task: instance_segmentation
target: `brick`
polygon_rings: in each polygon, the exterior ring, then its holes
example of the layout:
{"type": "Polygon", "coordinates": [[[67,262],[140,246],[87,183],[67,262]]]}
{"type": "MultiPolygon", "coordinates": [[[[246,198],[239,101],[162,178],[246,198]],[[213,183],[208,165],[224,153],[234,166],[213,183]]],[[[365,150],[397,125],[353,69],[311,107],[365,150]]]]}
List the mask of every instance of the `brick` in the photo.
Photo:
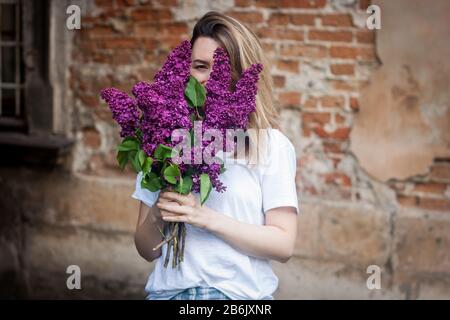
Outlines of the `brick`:
{"type": "Polygon", "coordinates": [[[281,88],[285,86],[285,77],[280,75],[274,75],[273,77],[274,87],[277,88],[281,88]]]}
{"type": "Polygon", "coordinates": [[[291,21],[290,17],[292,16],[290,14],[278,13],[274,13],[270,15],[268,22],[269,26],[274,25],[282,25],[284,26],[290,23],[291,21]]]}
{"type": "Polygon", "coordinates": [[[336,90],[343,91],[348,91],[353,92],[357,90],[358,88],[357,82],[352,80],[344,80],[332,79],[328,79],[326,82],[328,83],[330,87],[336,90]]]}
{"type": "Polygon", "coordinates": [[[312,26],[316,23],[315,22],[316,15],[302,14],[295,14],[277,13],[273,13],[269,18],[268,22],[269,26],[275,25],[279,25],[286,26],[287,24],[291,24],[299,26],[305,25],[312,26]]]}
{"type": "Polygon", "coordinates": [[[288,60],[279,60],[276,65],[278,70],[290,72],[294,73],[298,73],[299,71],[299,63],[298,61],[288,60]]]}
{"type": "Polygon", "coordinates": [[[283,56],[290,56],[299,57],[297,56],[312,58],[322,58],[326,57],[327,53],[327,48],[322,46],[311,45],[297,44],[282,44],[280,50],[280,54],[283,56]]]}
{"type": "Polygon", "coordinates": [[[262,47],[266,55],[272,56],[277,54],[277,50],[274,44],[272,43],[268,43],[263,41],[262,43],[262,47]]]}
{"type": "Polygon", "coordinates": [[[333,64],[329,66],[331,71],[334,75],[354,75],[355,70],[355,66],[352,64],[333,64]]]}
{"type": "Polygon", "coordinates": [[[414,191],[426,193],[443,194],[444,194],[445,191],[447,187],[447,184],[443,183],[417,183],[414,187],[414,191]]]}
{"type": "Polygon", "coordinates": [[[370,6],[371,2],[371,0],[359,0],[359,9],[362,10],[366,11],[369,6],[370,6]]]}
{"type": "Polygon", "coordinates": [[[241,11],[243,12],[237,11],[228,12],[228,14],[234,18],[235,18],[244,23],[260,23],[264,21],[263,16],[261,12],[253,11],[241,11]]]}
{"type": "Polygon", "coordinates": [[[351,128],[346,127],[342,128],[338,128],[334,131],[332,132],[328,132],[321,127],[317,127],[312,130],[319,136],[319,137],[340,140],[347,140],[351,131],[351,128]]]}
{"type": "Polygon", "coordinates": [[[446,199],[430,198],[415,196],[397,195],[397,200],[400,205],[404,207],[414,207],[417,209],[437,211],[442,211],[446,212],[450,210],[450,199],[446,199]]]}
{"type": "Polygon", "coordinates": [[[419,202],[420,200],[418,196],[413,196],[397,195],[397,201],[399,204],[400,205],[406,207],[415,207],[419,205],[419,202]]]}
{"type": "Polygon", "coordinates": [[[103,26],[95,26],[95,27],[87,29],[86,31],[88,35],[89,38],[93,39],[105,37],[112,37],[117,35],[117,34],[111,27],[103,26]]]}
{"type": "Polygon", "coordinates": [[[373,44],[375,40],[375,33],[372,31],[357,31],[356,34],[356,39],[358,43],[371,44],[373,44]]]}
{"type": "Polygon", "coordinates": [[[137,49],[141,48],[141,44],[142,44],[140,40],[133,38],[123,37],[121,38],[104,40],[99,42],[99,46],[102,48],[109,49],[137,49]]]}
{"type": "Polygon", "coordinates": [[[350,100],[350,109],[353,111],[358,112],[360,108],[359,105],[359,100],[357,98],[351,97],[350,100]]]}
{"type": "Polygon", "coordinates": [[[84,130],[83,131],[83,142],[85,146],[95,149],[99,148],[101,144],[101,138],[99,132],[94,128],[88,128],[84,130]]]}
{"type": "Polygon", "coordinates": [[[310,30],[308,34],[308,39],[311,40],[321,41],[336,42],[351,42],[353,38],[352,32],[348,31],[332,31],[314,30],[310,30]]]}
{"type": "Polygon", "coordinates": [[[321,8],[325,7],[326,3],[326,0],[281,0],[277,1],[278,2],[278,6],[276,7],[295,8],[312,9],[317,8],[321,8]]]}
{"type": "Polygon", "coordinates": [[[114,3],[113,1],[109,0],[95,0],[95,4],[97,7],[106,8],[112,8],[114,3]]]}
{"type": "Polygon", "coordinates": [[[358,49],[354,47],[338,46],[332,46],[330,49],[330,57],[335,58],[352,59],[356,59],[358,55],[358,49]]]}
{"type": "Polygon", "coordinates": [[[363,48],[358,48],[358,50],[357,59],[363,61],[374,61],[376,58],[375,50],[374,47],[365,47],[363,48]]]}
{"type": "Polygon", "coordinates": [[[276,40],[288,40],[303,41],[304,39],[304,31],[302,30],[297,30],[282,28],[264,27],[266,28],[260,28],[256,30],[257,35],[261,38],[266,38],[276,40]]]}
{"type": "Polygon", "coordinates": [[[320,98],[321,106],[327,108],[343,108],[345,104],[345,100],[343,96],[324,96],[320,98]]]}
{"type": "Polygon", "coordinates": [[[325,15],[321,16],[321,19],[322,25],[326,26],[345,27],[349,27],[353,26],[352,17],[348,14],[327,14],[329,15],[325,15]]]}
{"type": "Polygon", "coordinates": [[[140,22],[134,24],[134,30],[133,34],[137,37],[159,40],[164,40],[170,38],[178,38],[184,36],[188,34],[188,28],[186,24],[180,22],[168,23],[164,24],[164,28],[162,28],[158,25],[153,23],[146,23],[140,22]]]}
{"type": "Polygon", "coordinates": [[[258,0],[254,2],[256,7],[273,8],[293,8],[308,9],[312,9],[323,8],[326,4],[326,0],[258,0]]]}
{"type": "Polygon", "coordinates": [[[79,94],[79,96],[78,96],[83,104],[88,107],[95,107],[99,105],[100,105],[99,97],[88,94],[79,94]]]}
{"type": "Polygon", "coordinates": [[[116,0],[117,7],[122,8],[133,6],[137,4],[137,0],[116,0]]]}
{"type": "Polygon", "coordinates": [[[337,128],[334,132],[331,133],[331,138],[339,140],[347,140],[349,137],[351,130],[351,128],[347,127],[337,128]]]}
{"type": "Polygon", "coordinates": [[[436,181],[450,181],[450,164],[441,163],[437,163],[432,166],[430,173],[430,179],[436,181]]]}
{"type": "Polygon", "coordinates": [[[337,124],[341,124],[345,122],[346,120],[346,118],[340,114],[338,113],[334,113],[335,121],[337,124]]]}
{"type": "Polygon", "coordinates": [[[293,14],[289,17],[291,17],[291,23],[295,25],[301,26],[304,25],[313,26],[315,25],[315,21],[316,15],[298,14],[293,14]]]}
{"type": "Polygon", "coordinates": [[[300,93],[296,92],[281,92],[283,93],[279,93],[279,102],[282,106],[286,107],[299,106],[300,102],[300,93]]]}
{"type": "Polygon", "coordinates": [[[319,124],[323,125],[330,122],[331,117],[329,112],[303,112],[302,115],[302,121],[303,125],[319,124]]]}
{"type": "Polygon", "coordinates": [[[254,1],[252,0],[235,0],[235,6],[238,7],[248,7],[253,5],[254,3],[254,1]]]}
{"type": "Polygon", "coordinates": [[[420,198],[419,205],[420,208],[428,210],[438,211],[449,212],[450,210],[450,199],[446,199],[426,198],[420,198]]]}
{"type": "Polygon", "coordinates": [[[308,97],[308,98],[303,105],[304,108],[317,108],[318,102],[320,100],[315,97],[308,97]]]}
{"type": "Polygon", "coordinates": [[[146,8],[137,8],[131,11],[130,16],[132,20],[137,21],[145,21],[150,23],[153,22],[153,23],[170,20],[172,17],[172,15],[169,9],[158,9],[148,8],[144,7],[146,8]]]}

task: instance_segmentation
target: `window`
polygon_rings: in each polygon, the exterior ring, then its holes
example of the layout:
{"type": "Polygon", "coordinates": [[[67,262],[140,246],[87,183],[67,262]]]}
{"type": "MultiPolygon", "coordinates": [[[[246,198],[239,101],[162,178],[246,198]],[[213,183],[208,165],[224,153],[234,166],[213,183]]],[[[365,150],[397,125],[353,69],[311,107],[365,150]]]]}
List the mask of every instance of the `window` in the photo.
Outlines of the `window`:
{"type": "Polygon", "coordinates": [[[53,92],[49,77],[50,15],[50,7],[57,2],[46,0],[0,0],[0,133],[0,148],[5,156],[0,157],[0,163],[4,164],[21,165],[25,163],[43,164],[52,166],[62,163],[63,157],[68,154],[73,141],[61,135],[54,134],[53,122],[53,92]]]}
{"type": "Polygon", "coordinates": [[[24,98],[24,93],[25,67],[23,61],[22,12],[22,5],[20,0],[1,0],[0,5],[0,59],[1,63],[0,70],[0,126],[11,128],[24,128],[26,125],[25,121],[24,98]]]}

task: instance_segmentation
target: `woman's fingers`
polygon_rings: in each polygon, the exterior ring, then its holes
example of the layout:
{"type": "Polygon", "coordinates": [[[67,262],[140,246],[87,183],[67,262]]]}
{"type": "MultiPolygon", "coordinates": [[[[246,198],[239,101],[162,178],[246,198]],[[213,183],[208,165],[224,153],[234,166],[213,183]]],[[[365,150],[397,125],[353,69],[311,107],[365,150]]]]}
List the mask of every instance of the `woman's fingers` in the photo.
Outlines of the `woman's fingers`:
{"type": "Polygon", "coordinates": [[[229,58],[226,52],[223,48],[219,47],[214,51],[212,71],[209,78],[206,84],[206,89],[208,94],[223,94],[229,92],[229,88],[231,80],[231,67],[229,58]]]}
{"type": "Polygon", "coordinates": [[[161,199],[175,201],[181,205],[191,206],[195,206],[196,202],[195,199],[192,194],[186,195],[179,194],[174,192],[165,192],[161,193],[161,199]]]}
{"type": "Polygon", "coordinates": [[[179,222],[188,223],[190,222],[187,216],[179,215],[177,216],[171,216],[163,217],[163,220],[167,222],[179,222]]]}
{"type": "Polygon", "coordinates": [[[180,215],[187,215],[191,213],[191,207],[183,206],[177,204],[163,203],[157,203],[157,207],[161,210],[164,210],[169,212],[172,213],[180,215]]]}
{"type": "Polygon", "coordinates": [[[177,214],[164,210],[159,211],[161,212],[161,216],[162,218],[167,217],[179,216],[181,215],[177,214]]]}

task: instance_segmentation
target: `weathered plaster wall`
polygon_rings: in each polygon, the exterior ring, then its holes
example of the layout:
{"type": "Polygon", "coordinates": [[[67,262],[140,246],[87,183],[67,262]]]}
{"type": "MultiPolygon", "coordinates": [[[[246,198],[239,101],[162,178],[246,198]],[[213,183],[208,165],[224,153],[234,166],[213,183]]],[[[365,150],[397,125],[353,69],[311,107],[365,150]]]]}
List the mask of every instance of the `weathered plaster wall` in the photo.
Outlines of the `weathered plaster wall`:
{"type": "Polygon", "coordinates": [[[0,167],[0,295],[8,297],[53,298],[143,298],[145,279],[153,266],[139,257],[132,241],[139,205],[132,197],[135,175],[129,170],[122,172],[116,168],[115,147],[119,139],[118,131],[105,104],[99,98],[100,88],[115,86],[129,92],[136,81],[151,79],[171,49],[182,39],[187,39],[197,18],[210,9],[220,10],[238,18],[258,34],[270,59],[282,129],[289,136],[297,152],[297,183],[301,212],[295,256],[286,264],[273,263],[281,282],[276,298],[293,299],[328,298],[383,299],[450,298],[450,166],[448,154],[448,95],[445,87],[448,82],[448,45],[442,32],[449,25],[442,18],[446,4],[442,1],[381,1],[383,30],[376,33],[365,28],[367,0],[232,0],[215,1],[85,0],[75,1],[82,8],[82,30],[69,32],[64,26],[65,4],[56,0],[52,3],[53,43],[59,43],[52,52],[56,108],[55,130],[75,138],[76,145],[63,167],[51,171],[30,167],[0,167]],[[83,291],[69,291],[66,286],[66,267],[72,264],[81,266],[83,291]],[[369,290],[366,285],[368,265],[381,267],[381,290],[369,290]]]}

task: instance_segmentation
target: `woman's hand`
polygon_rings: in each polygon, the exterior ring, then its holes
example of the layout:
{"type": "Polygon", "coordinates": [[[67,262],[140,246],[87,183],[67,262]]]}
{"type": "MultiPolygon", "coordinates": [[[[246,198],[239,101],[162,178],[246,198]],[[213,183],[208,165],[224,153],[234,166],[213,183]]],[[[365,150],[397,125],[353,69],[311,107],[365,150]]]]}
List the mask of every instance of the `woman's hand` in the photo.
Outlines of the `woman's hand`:
{"type": "Polygon", "coordinates": [[[217,213],[204,205],[202,207],[192,193],[185,195],[179,194],[175,192],[165,191],[167,192],[161,192],[160,197],[157,203],[157,206],[160,210],[163,221],[170,222],[184,222],[203,229],[208,229],[213,221],[217,213]]]}

